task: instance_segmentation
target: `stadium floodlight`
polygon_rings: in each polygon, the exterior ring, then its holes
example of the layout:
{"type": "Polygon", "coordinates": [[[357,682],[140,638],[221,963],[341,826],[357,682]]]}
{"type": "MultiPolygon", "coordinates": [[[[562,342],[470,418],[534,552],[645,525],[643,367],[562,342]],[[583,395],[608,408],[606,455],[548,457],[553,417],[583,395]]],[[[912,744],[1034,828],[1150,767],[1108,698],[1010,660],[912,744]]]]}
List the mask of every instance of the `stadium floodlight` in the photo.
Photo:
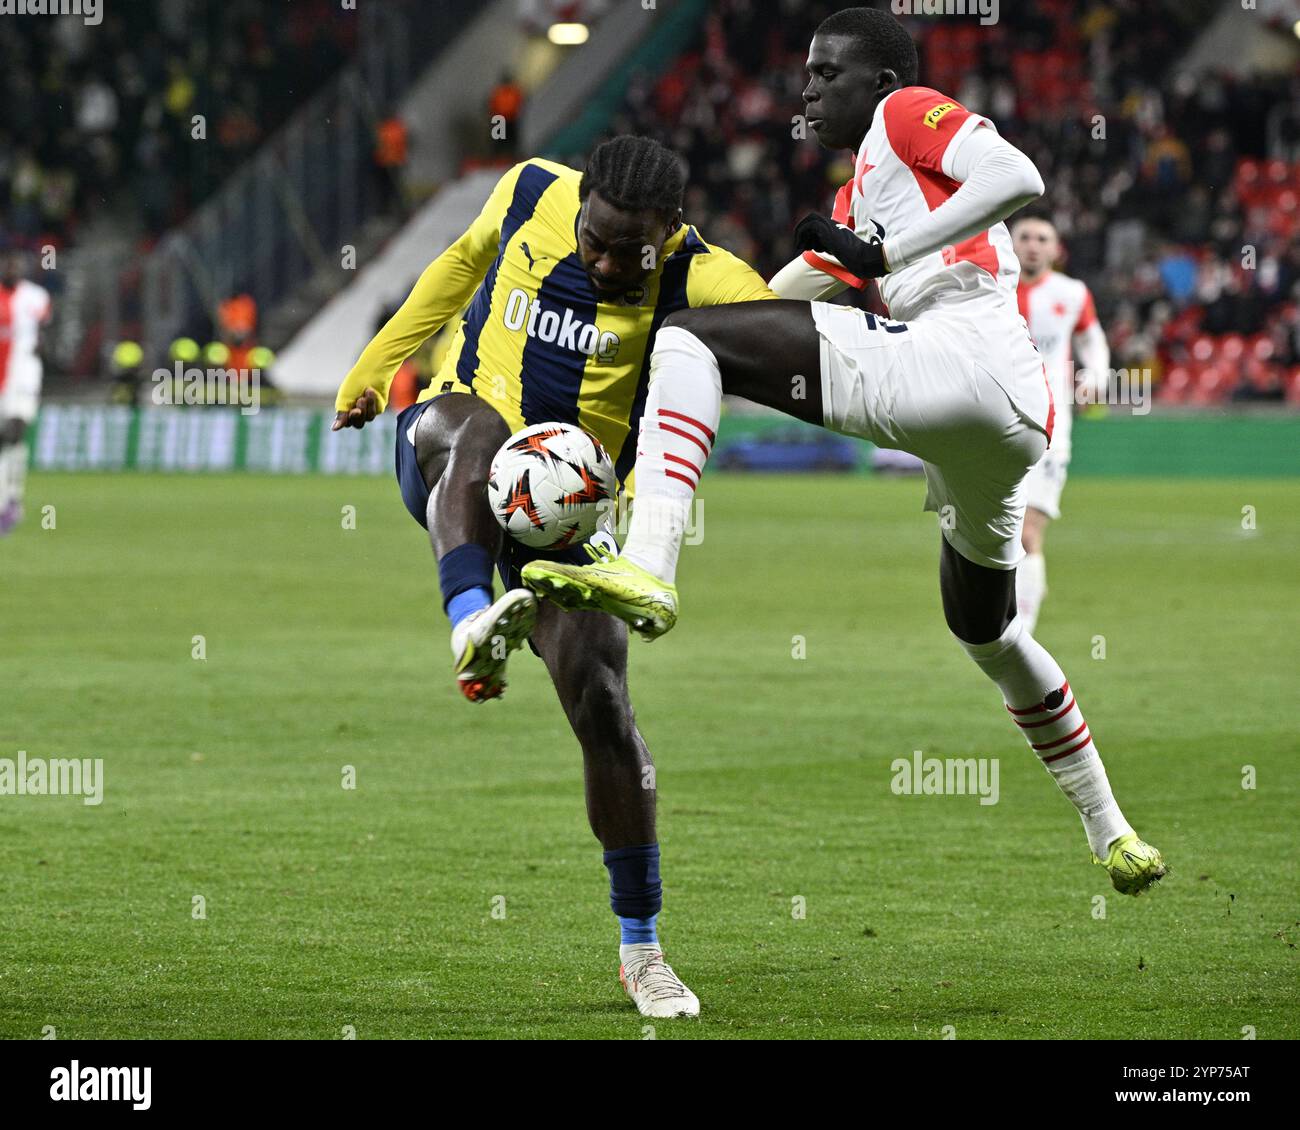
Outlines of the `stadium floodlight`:
{"type": "Polygon", "coordinates": [[[586,25],[581,23],[556,23],[551,25],[548,31],[548,38],[551,43],[562,46],[580,45],[586,42],[589,36],[589,31],[586,25]]]}

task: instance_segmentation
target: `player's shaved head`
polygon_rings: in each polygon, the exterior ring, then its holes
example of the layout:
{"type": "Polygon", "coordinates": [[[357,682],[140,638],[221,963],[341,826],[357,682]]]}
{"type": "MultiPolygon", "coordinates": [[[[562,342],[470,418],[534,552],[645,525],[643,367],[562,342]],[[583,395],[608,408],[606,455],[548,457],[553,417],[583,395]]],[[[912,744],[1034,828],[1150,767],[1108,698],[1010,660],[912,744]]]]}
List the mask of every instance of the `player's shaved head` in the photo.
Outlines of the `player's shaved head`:
{"type": "Polygon", "coordinates": [[[888,94],[917,82],[918,66],[916,49],[907,31],[890,13],[870,8],[848,8],[835,13],[820,24],[810,44],[806,67],[810,79],[803,93],[807,123],[824,148],[857,150],[866,134],[879,104],[888,94]]]}
{"type": "Polygon", "coordinates": [[[918,80],[919,62],[915,45],[910,35],[900,22],[889,12],[867,7],[845,8],[831,15],[818,26],[816,35],[827,37],[838,36],[851,40],[853,54],[861,61],[892,70],[898,77],[898,86],[915,85],[918,80]]]}

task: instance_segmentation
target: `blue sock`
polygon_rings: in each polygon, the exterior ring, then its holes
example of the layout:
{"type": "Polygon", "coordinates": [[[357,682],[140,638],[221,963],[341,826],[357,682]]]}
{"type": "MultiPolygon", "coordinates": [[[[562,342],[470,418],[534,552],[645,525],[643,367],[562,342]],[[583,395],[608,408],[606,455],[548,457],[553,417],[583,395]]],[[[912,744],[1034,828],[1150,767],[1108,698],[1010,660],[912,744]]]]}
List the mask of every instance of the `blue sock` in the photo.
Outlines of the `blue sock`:
{"type": "Polygon", "coordinates": [[[621,931],[620,943],[625,945],[634,944],[658,944],[656,925],[657,915],[652,915],[646,918],[636,918],[619,916],[621,931]]]}
{"type": "Polygon", "coordinates": [[[604,852],[604,862],[610,874],[611,907],[619,919],[623,944],[657,943],[656,918],[662,906],[662,888],[660,878],[660,851],[657,843],[627,847],[604,852]]]}
{"type": "Polygon", "coordinates": [[[448,552],[438,561],[439,581],[445,609],[453,627],[468,616],[489,606],[492,602],[492,559],[485,547],[468,542],[448,552]]]}
{"type": "Polygon", "coordinates": [[[480,587],[476,587],[459,594],[446,603],[446,612],[453,627],[470,615],[490,606],[492,602],[490,590],[480,587]]]}

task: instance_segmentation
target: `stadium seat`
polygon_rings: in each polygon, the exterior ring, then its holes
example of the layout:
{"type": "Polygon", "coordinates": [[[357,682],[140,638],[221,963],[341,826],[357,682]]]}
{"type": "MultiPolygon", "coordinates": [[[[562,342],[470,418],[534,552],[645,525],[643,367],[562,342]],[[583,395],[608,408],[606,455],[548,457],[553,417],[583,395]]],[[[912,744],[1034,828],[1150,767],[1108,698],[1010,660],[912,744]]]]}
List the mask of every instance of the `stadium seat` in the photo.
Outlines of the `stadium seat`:
{"type": "Polygon", "coordinates": [[[1281,386],[1279,370],[1275,367],[1253,358],[1247,359],[1244,369],[1245,375],[1244,384],[1250,388],[1256,394],[1261,396],[1270,395],[1276,396],[1277,391],[1281,386]]]}
{"type": "Polygon", "coordinates": [[[1275,346],[1270,336],[1264,333],[1259,333],[1251,337],[1248,344],[1249,354],[1254,360],[1266,363],[1271,361],[1275,353],[1275,346]]]}
{"type": "Polygon", "coordinates": [[[1164,403],[1180,403],[1185,399],[1192,384],[1192,378],[1190,370],[1183,366],[1175,366],[1166,372],[1157,389],[1156,395],[1158,400],[1164,403]]]}
{"type": "Polygon", "coordinates": [[[1212,335],[1200,334],[1192,340],[1189,350],[1192,361],[1201,364],[1205,364],[1211,361],[1215,353],[1215,340],[1212,335]]]}
{"type": "Polygon", "coordinates": [[[1218,403],[1231,393],[1236,384],[1235,376],[1230,367],[1222,364],[1212,364],[1204,367],[1197,375],[1188,401],[1193,404],[1202,405],[1218,403]]]}
{"type": "Polygon", "coordinates": [[[1234,333],[1225,335],[1218,339],[1216,352],[1218,360],[1235,367],[1239,366],[1246,351],[1245,339],[1240,335],[1234,333]]]}

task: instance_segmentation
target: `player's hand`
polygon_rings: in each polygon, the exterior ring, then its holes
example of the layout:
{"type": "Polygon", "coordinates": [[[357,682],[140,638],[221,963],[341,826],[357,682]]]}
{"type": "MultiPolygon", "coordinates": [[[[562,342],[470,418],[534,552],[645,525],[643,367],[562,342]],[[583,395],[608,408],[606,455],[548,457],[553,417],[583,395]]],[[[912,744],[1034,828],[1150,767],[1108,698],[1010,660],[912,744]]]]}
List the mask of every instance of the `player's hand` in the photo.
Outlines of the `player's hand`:
{"type": "Polygon", "coordinates": [[[356,399],[351,408],[345,411],[338,411],[330,431],[338,431],[345,427],[354,427],[359,429],[374,419],[381,410],[379,395],[375,389],[367,388],[363,394],[356,399]]]}
{"type": "Polygon", "coordinates": [[[795,246],[800,251],[812,250],[829,253],[857,277],[864,280],[881,277],[888,272],[882,246],[877,243],[868,243],[849,229],[820,214],[812,213],[800,220],[794,231],[795,246]]]}

